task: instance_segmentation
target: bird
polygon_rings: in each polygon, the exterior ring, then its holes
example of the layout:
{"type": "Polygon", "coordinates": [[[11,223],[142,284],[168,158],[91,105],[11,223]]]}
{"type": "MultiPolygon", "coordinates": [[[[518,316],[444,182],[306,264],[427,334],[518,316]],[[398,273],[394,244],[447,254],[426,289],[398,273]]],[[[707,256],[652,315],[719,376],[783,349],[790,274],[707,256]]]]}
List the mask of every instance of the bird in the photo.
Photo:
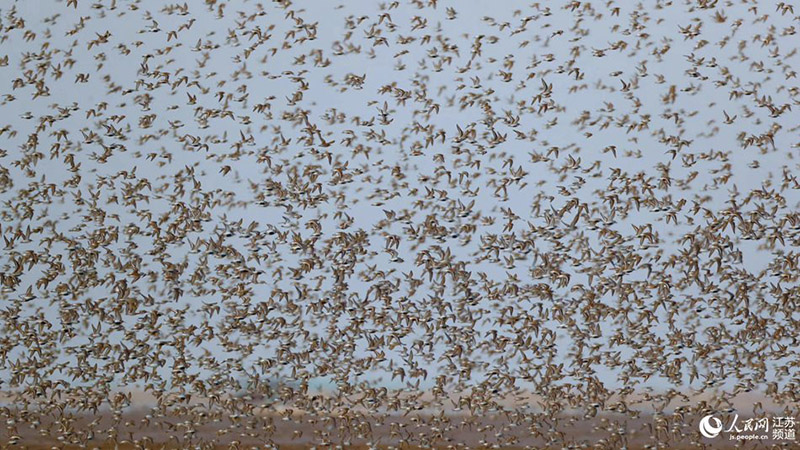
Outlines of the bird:
{"type": "MultiPolygon", "coordinates": [[[[366,2],[141,2],[46,0],[3,8],[0,31],[0,112],[0,387],[3,442],[23,446],[298,448],[570,448],[590,443],[599,448],[679,448],[709,445],[697,423],[709,414],[726,424],[798,416],[800,366],[790,357],[798,342],[800,190],[792,108],[797,108],[795,16],[792,5],[783,1],[773,10],[736,2],[659,2],[654,5],[570,1],[558,6],[540,2],[508,8],[441,0],[366,2]]],[[[773,434],[767,445],[792,446],[787,434],[773,434]]]]}

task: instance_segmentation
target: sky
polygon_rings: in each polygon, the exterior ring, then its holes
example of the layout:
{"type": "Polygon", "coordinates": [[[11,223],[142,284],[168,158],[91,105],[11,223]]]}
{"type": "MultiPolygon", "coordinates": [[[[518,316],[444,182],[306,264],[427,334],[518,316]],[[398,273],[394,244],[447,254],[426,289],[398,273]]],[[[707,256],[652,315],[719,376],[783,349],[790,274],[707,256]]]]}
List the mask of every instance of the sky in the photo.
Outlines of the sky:
{"type": "MultiPolygon", "coordinates": [[[[472,187],[439,185],[448,194],[441,204],[474,204],[471,218],[438,216],[449,227],[512,210],[519,218],[515,227],[546,225],[546,212],[560,209],[572,198],[602,207],[598,191],[608,188],[608,178],[555,173],[531,157],[560,147],[553,168],[580,159],[583,168],[598,163],[658,183],[666,166],[674,181],[699,173],[690,185],[657,194],[697,200],[707,197],[706,208],[717,211],[750,192],[797,170],[797,126],[793,112],[770,118],[769,111],[733,97],[721,73],[727,69],[741,92],[753,88],[776,103],[796,105],[794,79],[786,79],[768,45],[753,43],[771,27],[782,30],[793,25],[792,15],[771,14],[769,22],[755,23],[747,2],[726,6],[727,21],[714,23],[715,10],[692,9],[684,5],[660,8],[663,2],[619,4],[619,17],[606,11],[600,16],[559,7],[498,7],[497,1],[453,2],[422,10],[406,2],[370,30],[381,14],[379,2],[297,2],[293,18],[280,6],[249,1],[229,5],[221,18],[218,5],[206,8],[191,3],[191,14],[168,14],[161,2],[81,2],[77,8],[43,2],[4,2],[0,11],[5,28],[19,16],[38,37],[26,41],[24,32],[5,31],[1,52],[11,59],[0,71],[3,89],[2,122],[18,132],[3,139],[5,183],[0,192],[5,230],[48,224],[83,243],[104,226],[91,216],[101,210],[109,222],[118,217],[120,239],[102,247],[96,278],[113,273],[105,257],[137,262],[156,273],[167,264],[186,264],[185,278],[207,262],[211,268],[229,263],[230,257],[193,250],[191,243],[218,233],[246,256],[253,251],[236,223],[312,235],[306,224],[315,219],[322,223],[324,240],[337,236],[337,211],[352,218],[351,230],[366,230],[374,259],[356,262],[360,271],[375,265],[400,274],[418,270],[414,241],[404,240],[397,249],[402,262],[382,251],[384,233],[401,234],[424,223],[433,209],[417,211],[410,189],[424,190],[446,165],[456,176],[466,157],[455,150],[458,130],[476,129],[480,144],[463,143],[478,154],[485,166],[472,187]],[[167,227],[177,213],[203,197],[213,205],[187,239],[172,243],[164,257],[152,236],[126,234],[130,227],[148,228],[153,220],[167,227]],[[293,175],[308,182],[308,173],[270,170],[265,157],[273,164],[320,171],[324,194],[346,202],[324,201],[305,207],[275,199],[268,189],[272,182],[291,187],[293,175]],[[306,133],[284,115],[301,107],[331,142],[331,158],[353,174],[353,183],[335,184],[315,145],[301,145],[306,133]],[[33,204],[33,218],[20,219],[20,193],[44,181],[64,187],[76,174],[65,169],[64,154],[73,152],[81,178],[65,195],[33,204]],[[76,111],[39,135],[40,159],[32,176],[13,164],[40,119],[72,104],[76,111]],[[495,195],[486,180],[501,177],[506,160],[527,172],[523,183],[509,187],[507,195],[495,195]],[[47,66],[49,95],[33,98],[34,86],[14,87],[15,81],[47,66]],[[149,179],[151,194],[132,208],[124,203],[127,187],[149,179]],[[763,133],[776,126],[775,144],[743,147],[741,137],[763,133]],[[384,103],[391,122],[372,128],[385,134],[373,136],[350,119],[379,120],[384,103]],[[201,189],[170,198],[191,167],[201,189]],[[556,114],[538,111],[534,98],[550,85],[556,114]],[[231,109],[233,117],[200,119],[200,104],[231,109]],[[416,125],[444,132],[445,139],[426,147],[416,125]],[[370,149],[369,154],[341,145],[349,130],[370,149]],[[687,140],[686,149],[673,158],[665,135],[687,140]],[[158,85],[165,71],[173,84],[185,74],[200,85],[158,85]],[[385,228],[386,210],[415,214],[385,228]],[[396,37],[430,35],[430,42],[397,45],[396,37]],[[411,186],[401,188],[385,168],[398,167],[411,186]],[[437,98],[439,112],[426,119],[424,97],[437,98]],[[114,114],[124,139],[99,123],[114,114]],[[272,37],[251,52],[256,28],[272,37]],[[702,23],[702,35],[690,39],[679,30],[702,23]],[[484,121],[488,104],[501,119],[490,128],[484,121]],[[202,136],[207,147],[187,147],[187,136],[202,136]],[[296,24],[315,24],[313,39],[297,41],[307,30],[296,24]],[[192,26],[171,40],[168,32],[190,22],[192,26]],[[416,16],[427,19],[427,28],[413,31],[416,16]],[[506,114],[520,118],[517,128],[502,122],[506,114]],[[70,68],[60,80],[51,77],[55,67],[70,68]],[[247,16],[238,10],[263,14],[239,28],[247,16]],[[701,157],[710,152],[729,152],[723,160],[701,157]],[[507,141],[488,145],[492,129],[507,141]],[[54,144],[66,146],[59,157],[49,157],[54,144]],[[412,94],[405,103],[397,103],[398,89],[412,94]],[[728,171],[728,183],[716,184],[713,178],[728,171]],[[390,45],[377,44],[374,36],[390,36],[390,45]],[[580,125],[587,113],[601,122],[580,125]],[[117,145],[108,157],[101,156],[109,142],[117,145]],[[347,114],[344,122],[325,120],[339,113],[347,114]],[[524,29],[520,28],[525,16],[538,17],[524,29]],[[254,112],[254,104],[270,104],[265,112],[254,112]],[[676,90],[674,101],[664,101],[672,85],[676,90]],[[458,10],[456,19],[448,19],[448,5],[458,10]],[[63,145],[53,132],[67,129],[63,145]],[[517,140],[515,130],[536,136],[517,140]],[[77,74],[88,74],[88,82],[75,82],[77,74]],[[109,32],[107,43],[90,44],[109,32]],[[347,85],[354,75],[364,83],[347,85]],[[732,34],[729,45],[716,44],[732,34]],[[478,41],[481,54],[470,55],[478,41]],[[735,126],[723,120],[737,115],[735,126]],[[85,138],[91,129],[100,139],[85,138]],[[647,124],[634,131],[627,124],[647,124]]],[[[326,266],[307,275],[320,280],[320,290],[298,297],[307,336],[296,333],[258,343],[248,356],[215,340],[191,347],[191,355],[252,365],[287,348],[297,352],[310,348],[314,336],[325,338],[328,327],[345,329],[357,315],[316,314],[312,305],[329,301],[333,280],[326,266]]],[[[507,263],[485,256],[482,239],[443,238],[423,246],[445,245],[474,272],[501,283],[513,278],[533,283],[534,258],[507,263]]],[[[633,226],[651,225],[664,238],[654,247],[634,246],[619,251],[674,255],[686,247],[681,238],[703,224],[701,219],[668,224],[658,207],[644,207],[610,226],[621,234],[631,234],[633,226]]],[[[219,293],[186,293],[176,302],[164,302],[176,284],[146,277],[128,285],[136,295],[158,297],[157,309],[169,316],[188,307],[183,325],[202,323],[202,304],[217,303],[233,312],[235,303],[221,300],[219,293]]],[[[109,283],[62,297],[36,288],[38,298],[21,306],[21,322],[41,314],[53,322],[89,298],[110,309],[119,299],[109,283]]],[[[678,307],[678,322],[704,343],[714,343],[707,331],[722,324],[734,333],[740,328],[712,295],[689,286],[671,299],[678,304],[695,295],[705,298],[705,312],[678,307]]],[[[275,277],[274,269],[297,266],[305,255],[278,241],[274,249],[262,248],[261,282],[250,286],[256,298],[266,298],[279,289],[295,295],[296,279],[275,277]]],[[[495,320],[507,306],[532,311],[570,305],[575,297],[567,288],[556,289],[554,300],[479,300],[472,312],[486,318],[469,331],[482,336],[496,329],[495,320]]],[[[758,276],[789,244],[778,250],[763,248],[763,241],[736,241],[742,259],[728,263],[769,283],[777,279],[758,276]]],[[[577,331],[551,318],[542,323],[556,335],[555,362],[571,363],[577,331]]],[[[471,375],[476,383],[497,367],[514,374],[525,370],[518,356],[504,358],[477,351],[471,356],[486,365],[471,375]]],[[[75,364],[74,349],[93,341],[89,332],[103,319],[83,313],[84,332],[67,339],[54,361],[75,364]]],[[[623,326],[609,317],[597,323],[602,335],[586,341],[633,359],[634,350],[609,340],[623,326]]],[[[146,330],[133,327],[140,317],[124,314],[118,329],[106,335],[111,343],[145,338],[146,330]]],[[[405,385],[383,366],[351,377],[400,389],[405,385]]],[[[26,273],[19,287],[2,291],[5,299],[20,298],[45,270],[40,266],[26,273]]],[[[404,364],[401,350],[427,335],[418,326],[386,355],[395,364],[404,364]]],[[[449,371],[444,359],[428,356],[421,361],[430,374],[421,387],[432,388],[436,374],[449,371]]],[[[612,388],[624,387],[618,369],[597,363],[594,375],[612,388]]],[[[0,263],[11,271],[11,257],[41,245],[36,239],[4,249],[0,263]]],[[[603,238],[583,220],[571,233],[598,247],[603,238]]],[[[349,292],[365,298],[374,284],[362,276],[348,280],[349,292]]],[[[666,309],[654,310],[661,321],[648,331],[664,340],[672,333],[665,323],[666,309]]],[[[406,296],[409,304],[424,310],[433,302],[424,291],[406,296]]],[[[798,57],[790,52],[791,38],[782,37],[780,61],[788,67],[798,57]]],[[[692,357],[691,348],[665,350],[665,363],[692,357]]],[[[63,242],[48,249],[65,263],[76,257],[63,242]]],[[[783,210],[798,210],[798,190],[785,190],[783,210]]],[[[665,389],[672,386],[664,377],[652,376],[641,388],[665,389]]],[[[370,355],[365,337],[348,352],[356,359],[370,355]]],[[[311,385],[334,390],[333,376],[313,376],[311,385]]],[[[502,233],[504,220],[480,227],[483,234],[502,233]]],[[[374,299],[369,306],[396,315],[396,307],[374,299]]],[[[449,284],[441,301],[452,306],[458,294],[449,284]]],[[[774,302],[760,286],[751,302],[774,302]]],[[[648,282],[645,270],[628,275],[628,282],[648,282]]],[[[577,327],[584,333],[592,324],[576,312],[577,327]]],[[[571,283],[586,283],[589,276],[575,269],[571,283]]],[[[537,241],[538,253],[553,250],[553,242],[537,241]]],[[[748,351],[758,347],[758,338],[737,344],[748,351]]],[[[18,344],[9,358],[23,357],[29,350],[18,344]]],[[[172,334],[166,325],[156,342],[169,342],[172,334]]],[[[453,333],[465,331],[467,322],[450,322],[453,333]]],[[[699,389],[704,380],[685,381],[684,388],[699,389]]],[[[232,278],[216,280],[218,288],[234,286],[232,278]]],[[[616,306],[618,300],[607,294],[598,300],[616,306]]],[[[275,317],[293,318],[280,304],[275,317]]],[[[723,347],[718,355],[730,359],[732,346],[723,347]]],[[[288,367],[272,375],[296,377],[288,367]]],[[[232,333],[229,339],[247,341],[249,336],[232,333]]],[[[377,336],[391,333],[371,323],[377,336]]],[[[786,361],[770,361],[770,373],[786,361]]],[[[11,369],[0,365],[0,379],[11,369]]],[[[213,373],[201,367],[191,368],[201,374],[213,373]]],[[[444,344],[431,355],[442,356],[444,344]]],[[[513,337],[509,328],[497,333],[513,337]]]]}

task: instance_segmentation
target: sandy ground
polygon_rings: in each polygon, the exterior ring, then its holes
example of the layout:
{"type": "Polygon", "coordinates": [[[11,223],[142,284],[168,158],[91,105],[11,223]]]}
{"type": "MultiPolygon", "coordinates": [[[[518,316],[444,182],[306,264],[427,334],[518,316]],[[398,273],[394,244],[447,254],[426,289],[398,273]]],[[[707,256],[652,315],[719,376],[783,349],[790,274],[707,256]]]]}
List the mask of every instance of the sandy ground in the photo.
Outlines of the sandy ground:
{"type": "MultiPolygon", "coordinates": [[[[435,414],[425,411],[404,415],[388,415],[380,421],[369,414],[354,414],[361,419],[346,421],[337,417],[315,417],[294,412],[290,418],[284,417],[276,407],[273,413],[255,414],[245,419],[225,415],[207,420],[205,425],[197,426],[192,432],[186,422],[189,417],[177,414],[148,420],[153,398],[144,392],[133,392],[131,396],[136,407],[125,411],[115,422],[109,410],[96,415],[64,414],[67,420],[59,420],[55,417],[23,418],[14,413],[13,401],[7,396],[0,399],[0,448],[115,448],[113,436],[117,439],[116,448],[277,448],[285,449],[318,448],[368,448],[368,442],[379,448],[623,448],[633,449],[656,448],[735,448],[737,443],[724,435],[713,439],[701,439],[697,426],[699,417],[682,416],[671,414],[679,404],[673,404],[660,416],[641,408],[639,418],[635,419],[619,414],[601,412],[596,416],[587,418],[577,414],[561,417],[555,429],[549,417],[539,415],[536,422],[515,421],[504,415],[492,414],[473,416],[465,413],[435,414]],[[64,428],[74,431],[74,442],[56,439],[64,428]],[[40,422],[36,430],[29,423],[36,420],[40,422]],[[89,436],[89,429],[104,431],[89,436]],[[10,426],[8,418],[14,418],[18,421],[10,426]],[[559,445],[552,445],[551,437],[555,437],[559,445]]],[[[738,395],[732,405],[743,418],[754,417],[753,405],[760,401],[768,416],[778,414],[779,408],[753,393],[738,395]]],[[[739,448],[800,448],[800,442],[767,440],[739,443],[739,448]]],[[[684,406],[692,406],[710,399],[705,396],[690,399],[684,406]]]]}
{"type": "MultiPolygon", "coordinates": [[[[359,431],[372,436],[372,443],[381,448],[618,448],[638,449],[651,448],[734,448],[736,443],[724,437],[702,440],[706,447],[699,446],[696,422],[690,419],[684,423],[667,417],[664,421],[650,416],[632,420],[610,415],[600,415],[590,419],[574,417],[560,421],[556,431],[561,441],[558,445],[548,445],[548,440],[539,434],[550,434],[541,424],[515,424],[502,416],[444,416],[435,418],[416,416],[389,416],[382,424],[370,419],[346,423],[335,418],[317,419],[298,417],[287,421],[274,415],[246,421],[226,420],[200,427],[193,433],[186,433],[179,416],[161,420],[161,426],[146,423],[144,410],[124,415],[119,426],[112,427],[108,413],[98,417],[81,416],[70,424],[71,429],[81,432],[91,420],[99,420],[101,429],[112,429],[117,433],[118,449],[138,448],[132,443],[137,440],[141,448],[278,448],[284,449],[319,448],[368,448],[368,440],[357,435],[359,431]],[[652,437],[652,429],[658,429],[658,440],[652,437]]],[[[94,435],[86,447],[70,445],[47,436],[38,435],[35,430],[20,427],[16,430],[19,441],[15,443],[7,429],[0,434],[3,447],[38,449],[49,448],[116,448],[109,436],[94,435]]],[[[766,441],[750,441],[738,448],[800,448],[799,442],[766,441]]],[[[44,418],[41,429],[56,428],[60,425],[44,418]]]]}

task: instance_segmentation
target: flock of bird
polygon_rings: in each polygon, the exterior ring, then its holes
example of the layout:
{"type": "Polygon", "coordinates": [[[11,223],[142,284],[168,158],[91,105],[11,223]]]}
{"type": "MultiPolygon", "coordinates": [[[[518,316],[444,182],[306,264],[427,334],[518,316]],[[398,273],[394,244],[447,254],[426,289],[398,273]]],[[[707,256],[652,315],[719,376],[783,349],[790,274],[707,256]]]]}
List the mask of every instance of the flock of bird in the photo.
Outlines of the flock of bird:
{"type": "MultiPolygon", "coordinates": [[[[30,1],[0,4],[0,393],[0,441],[17,445],[177,447],[460,447],[667,448],[713,444],[698,433],[695,420],[702,416],[797,416],[800,399],[800,180],[798,51],[800,19],[788,2],[767,5],[752,1],[579,1],[516,3],[409,0],[380,2],[220,1],[164,3],[139,0],[30,1]]],[[[767,441],[740,444],[789,447],[797,442],[767,441]]]]}

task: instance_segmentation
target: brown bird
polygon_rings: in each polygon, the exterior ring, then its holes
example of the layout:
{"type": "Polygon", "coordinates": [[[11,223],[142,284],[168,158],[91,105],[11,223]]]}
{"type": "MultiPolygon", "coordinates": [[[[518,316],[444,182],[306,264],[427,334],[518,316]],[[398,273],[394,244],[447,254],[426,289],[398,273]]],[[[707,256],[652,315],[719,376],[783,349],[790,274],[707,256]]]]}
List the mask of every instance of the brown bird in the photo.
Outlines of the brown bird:
{"type": "Polygon", "coordinates": [[[2,442],[30,447],[365,448],[538,448],[592,445],[599,448],[685,448],[731,442],[791,448],[798,409],[797,318],[800,224],[796,153],[796,27],[793,6],[783,1],[773,11],[745,2],[659,2],[655,5],[569,1],[558,7],[540,2],[511,9],[423,0],[376,2],[177,2],[154,7],[146,2],[51,0],[5,7],[0,28],[0,79],[8,86],[0,101],[0,236],[0,381],[2,442]],[[724,425],[716,438],[703,437],[702,418],[724,425]]]}

